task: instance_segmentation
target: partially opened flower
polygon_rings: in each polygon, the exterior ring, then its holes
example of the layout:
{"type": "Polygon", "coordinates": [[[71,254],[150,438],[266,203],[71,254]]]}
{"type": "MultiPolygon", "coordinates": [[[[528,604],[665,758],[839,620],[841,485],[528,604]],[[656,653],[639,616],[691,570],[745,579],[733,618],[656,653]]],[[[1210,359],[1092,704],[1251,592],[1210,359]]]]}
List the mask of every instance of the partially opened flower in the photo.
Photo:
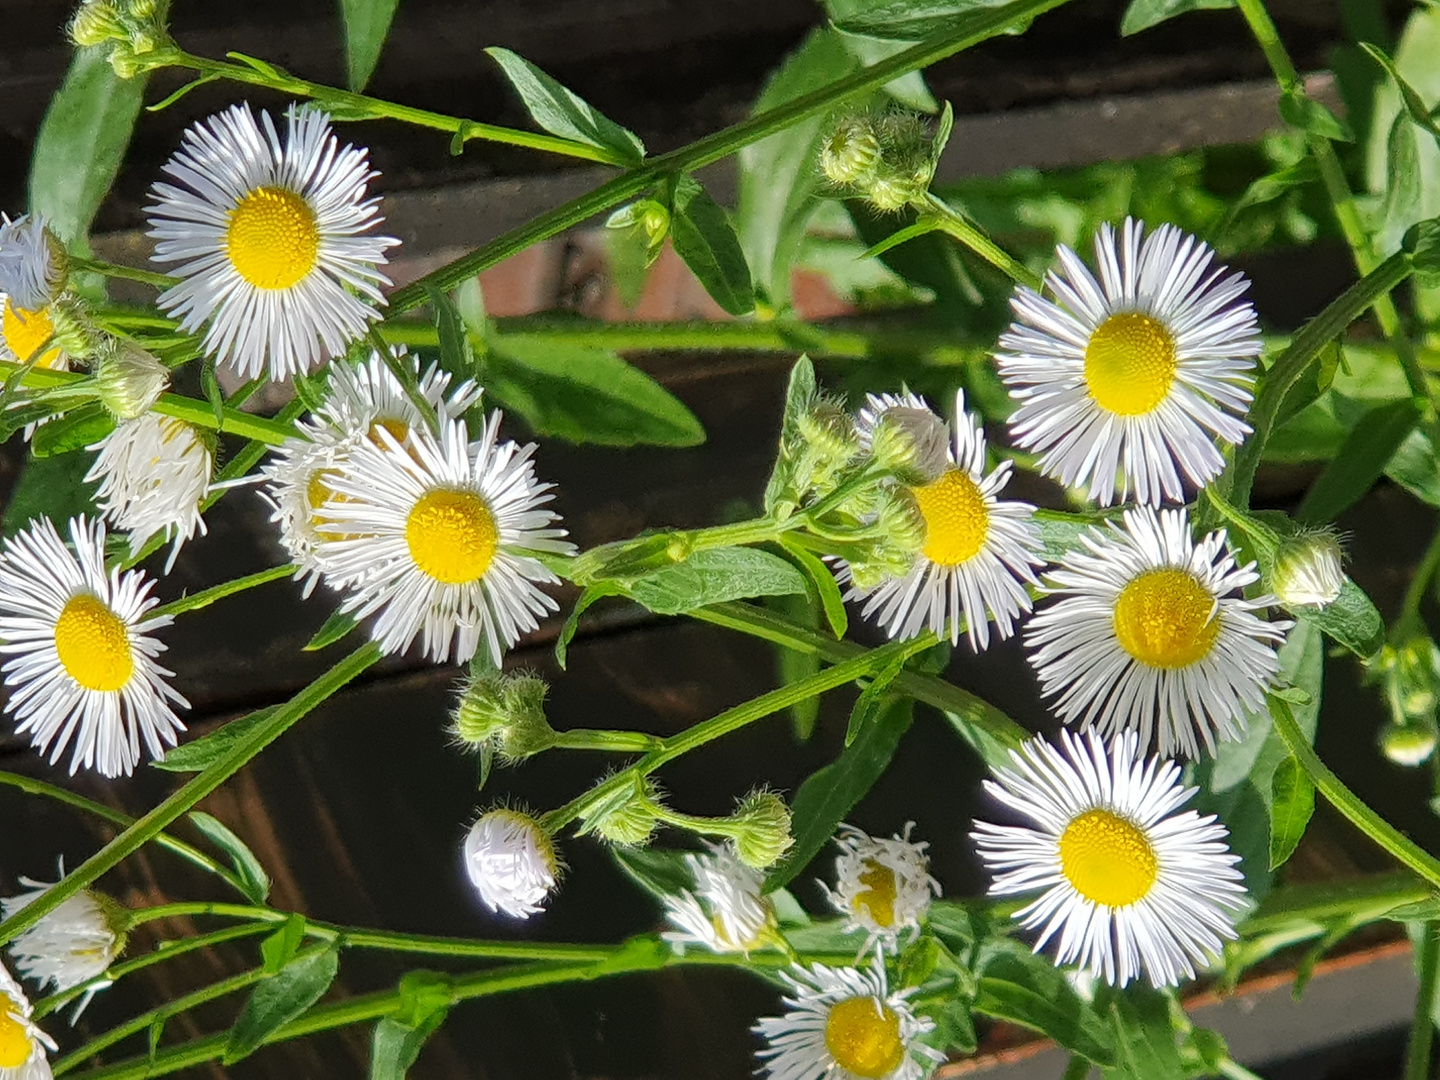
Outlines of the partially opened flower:
{"type": "MultiPolygon", "coordinates": [[[[58,993],[103,976],[124,947],[126,926],[125,912],[114,901],[100,893],[83,889],[68,897],[34,924],[16,936],[8,947],[21,974],[58,993]]],[[[29,889],[16,896],[0,900],[0,914],[8,919],[44,894],[53,885],[22,877],[19,881],[29,889]]]]}
{"type": "Polygon", "coordinates": [[[1044,694],[1055,698],[1053,707],[1062,721],[1096,726],[1104,735],[1128,728],[1136,730],[1145,748],[1157,732],[1160,755],[1214,753],[1216,740],[1240,739],[1246,730],[1246,712],[1263,711],[1265,691],[1278,672],[1277,648],[1290,622],[1268,622],[1255,614],[1275,603],[1274,597],[1243,598],[1239,591],[1259,579],[1253,563],[1237,566],[1222,529],[1194,542],[1185,510],[1156,511],[1144,507],[1124,512],[1123,522],[1081,535],[1082,549],[1069,551],[1046,577],[1046,589],[1055,599],[1041,606],[1026,627],[1026,642],[1044,694]]]}
{"type": "MultiPolygon", "coordinates": [[[[1038,584],[1033,568],[1044,563],[1038,554],[1038,531],[1032,522],[1033,505],[997,498],[1010,476],[1011,463],[1007,461],[986,473],[986,440],[977,420],[965,411],[963,391],[957,392],[948,463],[933,481],[906,488],[924,524],[924,541],[908,572],[865,588],[856,582],[846,598],[863,601],[862,614],[876,619],[893,639],[909,639],[928,629],[958,645],[963,621],[972,648],[978,651],[989,646],[992,620],[996,635],[1003,640],[1013,634],[1018,616],[1032,607],[1026,586],[1038,584]]],[[[922,399],[909,394],[872,396],[858,419],[862,445],[869,449],[872,435],[893,409],[928,410],[922,399]]],[[[839,576],[842,581],[851,580],[851,568],[842,565],[839,576]]]]}
{"type": "Polygon", "coordinates": [[[4,967],[0,965],[0,1080],[50,1080],[52,1073],[46,1053],[56,1051],[56,1044],[32,1020],[32,1007],[21,986],[4,967]]]}
{"type": "Polygon", "coordinates": [[[324,112],[297,106],[286,113],[284,138],[267,112],[256,118],[248,105],[236,105],[187,130],[180,150],[162,169],[174,183],[160,182],[153,187],[154,204],[146,208],[156,245],[155,262],[174,265],[172,272],[184,280],[160,294],[159,306],[179,317],[184,332],[204,331],[205,350],[248,380],[267,371],[276,380],[307,371],[327,357],[343,353],[379,315],[373,306],[383,302],[379,287],[389,282],[378,269],[396,240],[362,234],[380,222],[377,198],[367,198],[367,186],[374,176],[365,150],[339,144],[324,112]]]}
{"type": "Polygon", "coordinates": [[[1016,445],[1039,455],[1039,470],[1064,484],[1088,488],[1088,497],[1105,506],[1133,495],[1139,502],[1184,501],[1185,481],[1198,487],[1219,473],[1225,462],[1213,439],[1239,444],[1251,430],[1241,419],[1249,406],[1260,339],[1253,309],[1243,298],[1249,284],[1243,275],[1212,266],[1214,254],[1206,244],[1170,225],[1162,225],[1142,241],[1144,225],[1127,217],[1118,241],[1109,225],[1103,225],[1094,242],[1099,281],[1068,247],[1057,249],[1060,267],[1045,276],[1052,300],[1020,285],[1011,301],[1017,320],[999,339],[998,371],[1019,405],[1008,421],[1016,445]]]}
{"type": "Polygon", "coordinates": [[[1123,986],[1143,973],[1154,987],[1175,985],[1218,957],[1224,941],[1235,938],[1236,915],[1246,905],[1246,894],[1225,827],[1213,817],[1177,811],[1197,790],[1183,787],[1177,763],[1139,755],[1137,734],[1126,730],[1106,743],[1093,731],[1083,737],[1062,729],[1058,748],[1038,737],[1011,751],[1011,767],[997,769],[983,787],[992,797],[1031,823],[1017,826],[975,822],[972,838],[984,863],[995,876],[989,893],[1002,896],[1042,893],[1013,916],[1026,928],[1040,930],[1036,951],[1055,938],[1057,964],[1076,964],[1112,985],[1123,986]]]}
{"type": "Polygon", "coordinates": [[[848,824],[841,824],[835,841],[841,852],[836,861],[836,887],[832,890],[821,884],[835,909],[844,917],[846,932],[862,930],[893,949],[902,931],[916,931],[933,897],[940,895],[940,885],[929,873],[928,843],[910,841],[914,822],[907,822],[902,833],[887,839],[874,837],[848,824]]]}
{"type": "Polygon", "coordinates": [[[173,622],[169,616],[145,617],[158,601],[149,594],[153,583],[141,570],[105,572],[105,526],[82,517],[71,520],[68,531],[75,551],[68,550],[51,521],[42,516],[6,542],[0,561],[0,653],[9,657],[2,668],[9,695],[5,708],[20,720],[17,733],[29,733],[33,745],[54,763],[74,741],[70,772],[92,767],[105,776],[129,775],[139,760],[142,742],[152,758],[159,759],[184,727],[171,707],[188,705],[164,680],[172,674],[155,660],[165,647],[152,632],[173,622]]]}
{"type": "Polygon", "coordinates": [[[319,509],[317,561],[329,583],[348,592],[342,608],[360,618],[377,615],[372,634],[386,652],[403,652],[419,635],[424,654],[437,661],[467,661],[483,644],[497,667],[503,651],[559,605],[536,585],[558,581],[535,555],[571,552],[564,530],[550,527],[559,517],[545,507],[551,485],[537,481],[531,456],[536,448],[498,440],[499,412],[489,414],[479,438],[471,445],[463,420],[443,421],[438,440],[425,428],[411,428],[402,443],[386,428],[357,443],[334,474],[323,479],[332,495],[319,509]]]}
{"type": "Polygon", "coordinates": [[[532,816],[504,808],[490,811],[479,818],[468,833],[464,847],[466,870],[482,900],[492,911],[523,919],[538,912],[556,883],[559,867],[553,843],[532,816]]]}
{"type": "Polygon", "coordinates": [[[661,934],[681,955],[688,945],[698,945],[717,953],[744,952],[766,947],[772,942],[775,920],[773,908],[763,893],[764,876],[762,872],[744,864],[728,845],[710,844],[706,853],[686,855],[686,862],[695,882],[695,891],[685,890],[664,899],[666,918],[677,928],[661,934]]]}
{"type": "Polygon", "coordinates": [[[49,308],[64,289],[68,269],[64,248],[48,229],[43,216],[24,215],[13,220],[0,214],[0,359],[14,363],[34,362],[41,369],[68,370],[69,360],[59,345],[53,342],[56,327],[49,308]]]}
{"type": "Polygon", "coordinates": [[[764,1061],[764,1072],[773,1080],[917,1080],[936,1062],[944,1060],[944,1054],[919,1040],[936,1026],[933,1021],[916,1015],[907,1000],[918,988],[895,992],[889,990],[884,968],[878,957],[871,969],[831,968],[820,964],[793,968],[781,974],[791,991],[782,1001],[786,1011],[783,1016],[761,1019],[753,1028],[768,1044],[758,1054],[764,1061]]]}

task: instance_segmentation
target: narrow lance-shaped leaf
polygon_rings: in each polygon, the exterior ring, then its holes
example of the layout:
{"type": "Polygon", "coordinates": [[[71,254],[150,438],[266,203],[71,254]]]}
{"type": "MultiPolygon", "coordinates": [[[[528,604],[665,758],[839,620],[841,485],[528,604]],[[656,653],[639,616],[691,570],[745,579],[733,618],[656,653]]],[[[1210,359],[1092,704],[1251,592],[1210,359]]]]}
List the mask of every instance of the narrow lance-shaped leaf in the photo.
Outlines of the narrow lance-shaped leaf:
{"type": "Polygon", "coordinates": [[[978,968],[979,979],[973,1010],[980,1014],[1017,1023],[1048,1035],[1064,1048],[1104,1067],[1115,1063],[1113,1026],[1097,1016],[1095,1008],[1078,996],[1065,976],[1047,957],[1034,954],[1012,939],[996,939],[985,944],[978,968]]]}
{"type": "Polygon", "coordinates": [[[508,49],[491,47],[485,50],[502,68],[521,96],[532,118],[543,129],[553,134],[613,152],[623,162],[636,165],[643,160],[645,150],[642,142],[633,133],[610,120],[550,76],[508,49]]]}
{"type": "Polygon", "coordinates": [[[711,604],[753,597],[802,593],[806,591],[806,579],[788,562],[767,552],[745,547],[735,547],[695,552],[683,561],[632,582],[627,589],[629,595],[656,614],[675,615],[711,604]]]}
{"type": "Polygon", "coordinates": [[[1296,758],[1290,756],[1283,759],[1276,768],[1271,783],[1272,791],[1270,853],[1270,868],[1272,872],[1288,860],[1302,838],[1314,809],[1315,788],[1312,781],[1296,758]]]}
{"type": "Polygon", "coordinates": [[[343,24],[348,86],[353,92],[362,90],[373,73],[398,4],[398,0],[340,0],[343,24]]]}
{"type": "Polygon", "coordinates": [[[1150,28],[1173,17],[1193,11],[1219,9],[1233,7],[1236,0],[1131,0],[1122,19],[1120,30],[1121,36],[1128,36],[1150,28]]]}
{"type": "Polygon", "coordinates": [[[449,977],[431,972],[418,971],[405,974],[400,983],[401,1006],[397,1014],[380,1020],[373,1036],[369,1080],[402,1080],[408,1070],[414,1063],[425,1041],[444,1021],[454,1000],[454,993],[449,977]]]}
{"type": "Polygon", "coordinates": [[[737,236],[726,213],[692,177],[682,176],[675,180],[670,234],[674,248],[717,304],[729,314],[738,316],[750,313],[756,307],[751,272],[737,236]]]}
{"type": "Polygon", "coordinates": [[[832,632],[837,639],[843,639],[848,628],[848,616],[845,609],[843,596],[834,575],[829,568],[819,557],[799,543],[788,536],[782,538],[782,545],[806,573],[815,589],[815,593],[832,632]]]}
{"type": "Polygon", "coordinates": [[[1399,91],[1405,112],[1414,123],[1428,132],[1440,142],[1440,126],[1421,96],[1401,75],[1394,62],[1383,50],[1368,42],[1361,42],[1359,46],[1386,71],[1395,83],[1399,91]]]}
{"type": "Polygon", "coordinates": [[[200,811],[192,811],[189,816],[192,823],[213,844],[229,857],[247,897],[255,904],[265,904],[270,888],[270,881],[259,861],[249,848],[234,832],[213,816],[200,811]]]}
{"type": "Polygon", "coordinates": [[[305,1013],[328,990],[338,971],[338,951],[332,946],[297,955],[278,972],[257,985],[231,1030],[222,1057],[222,1063],[228,1066],[248,1056],[279,1028],[305,1013]]]}
{"type": "Polygon", "coordinates": [[[1362,416],[1345,440],[1339,453],[1315,481],[1295,514],[1299,521],[1319,523],[1332,520],[1361,497],[1382,474],[1388,462],[1418,422],[1422,412],[1414,400],[1408,398],[1383,404],[1362,416]]]}

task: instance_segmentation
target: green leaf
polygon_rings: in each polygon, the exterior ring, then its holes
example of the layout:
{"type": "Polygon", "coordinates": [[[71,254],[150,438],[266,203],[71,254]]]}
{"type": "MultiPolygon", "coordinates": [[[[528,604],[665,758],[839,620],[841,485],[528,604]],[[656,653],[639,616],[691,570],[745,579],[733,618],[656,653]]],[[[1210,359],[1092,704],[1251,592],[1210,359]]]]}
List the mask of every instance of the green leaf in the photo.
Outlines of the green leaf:
{"type": "Polygon", "coordinates": [[[1287,192],[1319,180],[1319,172],[1312,157],[1307,156],[1294,163],[1252,181],[1238,199],[1233,202],[1219,225],[1215,227],[1213,236],[1225,238],[1243,212],[1253,207],[1271,202],[1287,192]]]}
{"type": "Polygon", "coordinates": [[[705,440],[704,429],[691,411],[650,377],[609,350],[518,336],[507,336],[495,342],[486,364],[487,392],[521,416],[536,434],[561,438],[571,442],[625,447],[640,444],[684,447],[698,445],[705,440]]]}
{"type": "Polygon", "coordinates": [[[650,847],[643,848],[615,845],[610,847],[611,856],[624,873],[651,895],[661,900],[695,888],[694,877],[685,860],[688,852],[650,847]]]}
{"type": "Polygon", "coordinates": [[[867,249],[859,258],[871,260],[912,239],[927,235],[941,229],[939,219],[932,217],[924,217],[892,233],[867,249]]]}
{"type": "Polygon", "coordinates": [[[986,943],[973,1010],[993,1018],[1010,1021],[1046,1034],[1064,1048],[1104,1067],[1116,1063],[1112,1029],[1078,995],[1048,958],[1034,955],[1017,942],[1006,938],[986,943]]]}
{"type": "Polygon", "coordinates": [[[1003,9],[1006,5],[997,0],[861,0],[845,5],[831,4],[836,16],[831,20],[836,28],[845,32],[889,40],[917,42],[942,33],[961,35],[964,24],[978,22],[992,14],[993,9],[1003,9]]]}
{"type": "Polygon", "coordinates": [[[735,547],[694,552],[683,561],[631,582],[627,589],[630,596],[656,614],[669,615],[681,614],[710,604],[754,597],[800,593],[806,592],[806,579],[792,565],[779,557],[754,548],[735,547]]]}
{"type": "Polygon", "coordinates": [[[563,670],[567,664],[568,647],[578,629],[578,623],[582,613],[600,599],[611,596],[624,595],[624,589],[616,582],[602,581],[598,584],[587,586],[578,598],[557,639],[555,650],[556,661],[563,670]]]}
{"type": "Polygon", "coordinates": [[[762,503],[767,513],[773,513],[783,503],[790,509],[794,508],[798,494],[791,489],[788,456],[801,438],[798,425],[801,417],[810,409],[817,395],[817,386],[814,368],[808,356],[802,355],[791,369],[788,379],[776,465],[767,484],[762,503]]]}
{"type": "Polygon", "coordinates": [[[239,837],[219,820],[208,814],[200,811],[191,811],[188,816],[197,829],[217,848],[229,857],[245,894],[254,904],[263,905],[269,895],[270,880],[255,855],[239,837]]]}
{"type": "Polygon", "coordinates": [[[1418,222],[1407,231],[1402,241],[1402,247],[1410,256],[1419,283],[1428,288],[1440,285],[1440,217],[1418,222]]]}
{"type": "Polygon", "coordinates": [[[1313,404],[1332,386],[1341,363],[1342,351],[1338,342],[1333,342],[1321,351],[1315,362],[1308,364],[1287,392],[1278,411],[1275,424],[1277,428],[1313,404]]]}
{"type": "Polygon", "coordinates": [[[1384,918],[1391,921],[1402,922],[1426,922],[1440,919],[1440,896],[1432,896],[1425,899],[1400,905],[1385,912],[1384,918]]]}
{"type": "Polygon", "coordinates": [[[222,1064],[228,1066],[248,1056],[279,1028],[302,1015],[328,990],[338,971],[338,953],[334,945],[296,956],[278,972],[260,982],[255,988],[231,1030],[222,1057],[222,1064]]]}
{"type": "Polygon", "coordinates": [[[1178,15],[1197,10],[1211,10],[1235,7],[1235,0],[1131,0],[1122,19],[1120,30],[1122,37],[1143,31],[1178,15]]]}
{"type": "Polygon", "coordinates": [[[867,724],[853,743],[844,749],[836,760],[811,775],[799,788],[792,803],[792,829],[794,845],[783,861],[769,873],[766,890],[787,884],[820,852],[834,834],[837,827],[886,770],[901,739],[913,721],[913,704],[907,699],[894,698],[888,701],[874,722],[867,724]]]}
{"type": "Polygon", "coordinates": [[[169,750],[164,757],[151,763],[153,767],[171,772],[200,772],[228,753],[235,743],[248,736],[251,730],[266,720],[274,711],[277,706],[269,706],[235,719],[206,735],[192,740],[169,750]]]}
{"type": "Polygon", "coordinates": [[[425,1042],[444,1021],[454,1000],[454,992],[449,979],[445,976],[423,971],[406,973],[400,982],[401,1008],[397,1016],[386,1017],[378,1021],[372,1041],[370,1080],[401,1080],[416,1060],[425,1042]]]}
{"type": "Polygon", "coordinates": [[[1382,215],[1383,227],[1388,236],[1398,235],[1411,225],[1421,214],[1423,195],[1418,146],[1414,126],[1403,113],[1396,116],[1387,139],[1387,181],[1382,215]]]}
{"type": "Polygon", "coordinates": [[[301,651],[318,651],[345,638],[358,626],[358,621],[350,614],[337,610],[328,617],[325,622],[301,651]]]}
{"type": "Polygon", "coordinates": [[[357,92],[362,91],[374,71],[399,0],[340,0],[340,4],[344,28],[348,89],[357,92]]]}
{"type": "Polygon", "coordinates": [[[1282,94],[1279,103],[1279,112],[1284,121],[1310,134],[1335,141],[1354,142],[1354,135],[1351,128],[1321,103],[1305,96],[1303,89],[1296,88],[1282,94]]]}
{"type": "Polygon", "coordinates": [[[456,383],[477,378],[479,368],[470,339],[470,335],[457,307],[448,294],[432,287],[427,290],[433,310],[439,343],[439,361],[441,369],[450,374],[456,383]]]}
{"type": "Polygon", "coordinates": [[[99,402],[88,402],[38,427],[31,441],[31,451],[37,459],[89,448],[100,441],[115,428],[115,420],[99,402]]]}
{"type": "Polygon", "coordinates": [[[1033,519],[1038,528],[1040,553],[1050,562],[1059,562],[1070,552],[1082,549],[1081,537],[1094,530],[1103,531],[1103,518],[1077,515],[1056,511],[1040,510],[1033,519]]]}
{"type": "Polygon", "coordinates": [[[44,215],[59,238],[82,255],[90,252],[86,237],[99,205],[112,185],[127,149],[142,100],[147,77],[141,76],[126,80],[116,75],[107,58],[108,46],[97,46],[77,49],[63,84],[52,99],[36,139],[29,182],[30,212],[44,215]]]}
{"type": "Polygon", "coordinates": [[[674,249],[711,296],[727,313],[737,316],[749,314],[756,306],[751,272],[737,236],[726,213],[692,177],[679,176],[674,185],[670,234],[674,249]]]}
{"type": "Polygon", "coordinates": [[[1409,434],[1391,458],[1385,469],[1385,475],[1430,506],[1440,508],[1440,458],[1437,454],[1433,439],[1427,431],[1418,428],[1409,434]]]}
{"type": "Polygon", "coordinates": [[[1378,610],[1365,592],[1348,577],[1338,598],[1321,610],[1305,609],[1298,612],[1299,620],[1321,631],[1362,659],[1370,659],[1383,648],[1385,633],[1384,622],[1378,610]]]}
{"type": "Polygon", "coordinates": [[[930,647],[926,637],[913,639],[908,647],[899,649],[871,678],[858,697],[852,709],[844,739],[844,746],[848,747],[852,745],[860,732],[876,718],[887,701],[886,689],[904,669],[906,662],[917,652],[930,647]]]}
{"type": "Polygon", "coordinates": [[[54,522],[64,538],[67,519],[81,514],[95,515],[95,485],[84,479],[93,463],[94,455],[85,451],[73,451],[26,462],[7,503],[4,507],[3,535],[9,539],[36,517],[46,517],[54,522]]]}
{"type": "Polygon", "coordinates": [[[1270,852],[1269,869],[1273,872],[1289,859],[1303,836],[1314,809],[1315,788],[1312,781],[1297,759],[1289,755],[1278,764],[1271,781],[1272,793],[1270,852]]]}
{"type": "Polygon", "coordinates": [[[1397,86],[1405,112],[1413,123],[1440,140],[1440,127],[1420,95],[1401,75],[1394,62],[1383,50],[1368,42],[1360,42],[1360,47],[1386,71],[1397,86]]]}
{"type": "Polygon", "coordinates": [[[644,159],[645,149],[640,139],[628,130],[608,119],[579,97],[541,70],[509,50],[491,46],[485,50],[501,67],[520,95],[533,120],[543,129],[555,135],[614,152],[622,163],[637,165],[644,159]]]}
{"type": "Polygon", "coordinates": [[[1185,1080],[1186,1076],[1170,1015],[1169,1004],[1165,995],[1149,987],[1133,984],[1122,992],[1105,986],[1096,996],[1096,1006],[1110,1015],[1115,1031],[1115,1067],[1104,1071],[1105,1080],[1185,1080]]]}
{"type": "MultiPolygon", "coordinates": [[[[779,686],[787,686],[817,674],[822,666],[818,653],[794,649],[776,642],[773,646],[776,659],[776,672],[779,686]]],[[[821,614],[819,605],[810,594],[785,594],[766,598],[764,605],[793,624],[816,630],[820,628],[821,614]]],[[[795,703],[788,709],[794,734],[798,741],[807,741],[812,735],[820,713],[820,697],[814,696],[795,703]]]]}
{"type": "Polygon", "coordinates": [[[277,974],[295,956],[304,940],[306,925],[305,917],[297,913],[292,913],[277,931],[266,937],[261,943],[262,969],[267,975],[277,974]]]}
{"type": "Polygon", "coordinates": [[[1316,523],[1331,521],[1360,498],[1383,473],[1387,464],[1420,419],[1421,410],[1412,398],[1387,403],[1371,410],[1362,416],[1346,438],[1336,458],[1329,463],[1312,485],[1296,513],[1297,521],[1316,523]]]}
{"type": "Polygon", "coordinates": [[[831,631],[837,639],[843,639],[848,628],[848,616],[845,609],[843,596],[834,575],[822,559],[787,535],[782,537],[781,544],[802,568],[815,588],[816,597],[820,603],[831,631]]]}

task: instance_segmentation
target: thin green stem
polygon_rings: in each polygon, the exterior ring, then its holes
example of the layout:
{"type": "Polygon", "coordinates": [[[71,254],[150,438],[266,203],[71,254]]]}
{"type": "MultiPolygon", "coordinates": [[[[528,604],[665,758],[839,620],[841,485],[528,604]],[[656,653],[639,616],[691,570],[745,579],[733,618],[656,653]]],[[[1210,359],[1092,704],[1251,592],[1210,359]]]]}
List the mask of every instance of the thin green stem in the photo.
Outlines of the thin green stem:
{"type": "Polygon", "coordinates": [[[235,743],[222,756],[176,791],[49,890],[0,924],[0,945],[12,940],[76,892],[93,884],[97,879],[156,836],[223,783],[287,729],[377,661],[381,654],[378,646],[369,641],[310,684],[235,743]]]}
{"type": "Polygon", "coordinates": [[[1227,1057],[1219,1065],[1221,1076],[1229,1080],[1264,1080],[1264,1078],[1241,1065],[1233,1059],[1227,1057]]]}
{"type": "Polygon", "coordinates": [[[554,747],[564,749],[632,753],[644,753],[656,749],[663,741],[657,737],[640,731],[589,729],[573,729],[568,731],[557,732],[554,747]]]}
{"type": "Polygon", "coordinates": [[[925,202],[917,208],[919,212],[933,215],[942,230],[1018,283],[1038,292],[1042,287],[1043,279],[999,246],[977,225],[933,193],[927,193],[925,202]]]}
{"type": "Polygon", "coordinates": [[[657,819],[667,824],[702,835],[730,837],[738,833],[734,819],[722,817],[710,817],[687,814],[658,803],[654,807],[657,819]]]}
{"type": "Polygon", "coordinates": [[[1433,1016],[1440,984],[1440,923],[1430,921],[1423,924],[1418,948],[1419,985],[1406,1056],[1404,1080],[1427,1080],[1430,1074],[1430,1062],[1435,1023],[1433,1016]]]}
{"type": "Polygon", "coordinates": [[[1291,753],[1300,763],[1316,787],[1335,808],[1384,850],[1431,884],[1440,887],[1440,862],[1398,831],[1347,788],[1321,760],[1307,741],[1294,719],[1287,702],[1271,695],[1267,700],[1273,721],[1291,753]]]}
{"type": "Polygon", "coordinates": [[[172,616],[206,607],[223,598],[263,584],[293,575],[295,567],[291,564],[284,564],[216,585],[157,607],[150,612],[148,617],[163,615],[172,616]]]}
{"type": "Polygon", "coordinates": [[[1390,635],[1392,643],[1399,644],[1412,634],[1424,629],[1420,614],[1420,608],[1429,586],[1440,566],[1440,529],[1436,530],[1408,586],[1402,603],[1401,610],[1390,635]]]}
{"type": "Polygon", "coordinates": [[[149,922],[160,921],[172,918],[201,915],[233,917],[264,922],[284,922],[288,916],[284,913],[264,906],[235,904],[206,901],[183,901],[143,908],[131,909],[128,914],[129,925],[133,927],[149,922]]]}
{"type": "Polygon", "coordinates": [[[388,299],[391,314],[403,313],[426,302],[429,288],[449,289],[520,250],[566,230],[650,188],[667,175],[690,172],[731,155],[743,147],[782,130],[803,119],[825,113],[847,99],[874,90],[913,70],[919,70],[1063,4],[1067,0],[1017,0],[1002,7],[977,11],[958,18],[951,31],[904,50],[858,72],[669,153],[657,157],[578,198],[536,218],[394,292],[388,299]]]}
{"type": "Polygon", "coordinates": [[[182,279],[170,275],[112,263],[92,258],[82,258],[72,254],[68,258],[70,268],[74,270],[94,272],[107,277],[133,281],[153,286],[159,289],[165,289],[181,283],[182,279]]]}

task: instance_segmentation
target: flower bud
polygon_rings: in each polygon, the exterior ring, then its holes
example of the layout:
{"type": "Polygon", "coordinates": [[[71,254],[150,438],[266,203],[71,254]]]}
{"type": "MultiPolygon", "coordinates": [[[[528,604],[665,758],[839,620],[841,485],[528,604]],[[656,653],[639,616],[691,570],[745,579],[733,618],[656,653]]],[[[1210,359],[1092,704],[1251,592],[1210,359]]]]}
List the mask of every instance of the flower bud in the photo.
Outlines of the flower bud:
{"type": "Polygon", "coordinates": [[[37,311],[50,305],[65,288],[68,272],[68,257],[64,245],[48,226],[43,215],[23,215],[13,220],[0,213],[0,293],[4,293],[12,306],[23,311],[37,311]]]}
{"type": "Polygon", "coordinates": [[[108,41],[121,41],[129,37],[119,10],[110,0],[85,0],[72,18],[69,27],[69,35],[75,44],[82,47],[98,46],[108,41]]]}
{"type": "Polygon", "coordinates": [[[918,503],[913,494],[906,488],[887,488],[877,509],[876,518],[877,530],[882,537],[887,548],[892,551],[913,554],[919,552],[924,545],[927,537],[927,525],[918,503]]]}
{"type": "Polygon", "coordinates": [[[112,68],[117,76],[127,80],[133,78],[145,69],[145,65],[139,58],[136,50],[128,40],[116,43],[108,58],[112,68]]]}
{"type": "Polygon", "coordinates": [[[845,466],[859,452],[860,442],[854,419],[838,401],[822,396],[817,399],[810,408],[800,413],[795,420],[798,432],[817,460],[833,470],[845,466]]]}
{"type": "Polygon", "coordinates": [[[642,846],[649,843],[659,823],[658,805],[660,796],[659,788],[648,778],[636,776],[632,785],[601,804],[589,809],[585,815],[582,833],[594,832],[609,843],[625,846],[642,846]]]}
{"type": "Polygon", "coordinates": [[[117,419],[123,421],[136,419],[149,411],[169,384],[169,371],[157,358],[132,342],[109,337],[102,346],[95,367],[95,376],[101,401],[117,419]]]}
{"type": "Polygon", "coordinates": [[[871,437],[871,448],[875,462],[906,484],[919,485],[931,483],[940,478],[949,466],[949,431],[943,420],[927,409],[904,406],[893,406],[885,410],[876,420],[871,437]]]}
{"type": "Polygon", "coordinates": [[[559,867],[553,843],[534,817],[516,810],[501,808],[483,814],[471,828],[463,846],[466,869],[482,900],[492,911],[523,919],[541,910],[541,905],[555,886],[559,867]]]}
{"type": "Polygon", "coordinates": [[[556,734],[546,719],[543,703],[549,688],[544,680],[530,672],[503,673],[497,672],[474,677],[468,680],[452,713],[454,732],[461,741],[475,747],[488,743],[493,745],[506,761],[518,761],[550,748],[556,742],[556,734]]]}
{"type": "Polygon", "coordinates": [[[751,792],[740,801],[731,819],[733,830],[730,835],[736,853],[742,862],[749,867],[762,870],[772,865],[793,845],[791,830],[791,812],[784,800],[774,792],[762,789],[751,792]]]}
{"type": "Polygon", "coordinates": [[[616,210],[606,221],[606,229],[629,232],[633,241],[645,251],[644,263],[648,268],[658,257],[670,228],[670,212],[663,203],[653,199],[643,199],[616,210]]]}
{"type": "Polygon", "coordinates": [[[1303,533],[1283,540],[1277,549],[1271,574],[1271,591],[1287,607],[1308,606],[1325,607],[1340,595],[1345,580],[1342,568],[1343,553],[1339,540],[1333,531],[1327,529],[1303,533]]]}
{"type": "Polygon", "coordinates": [[[869,115],[843,116],[822,142],[818,162],[821,171],[831,183],[841,187],[864,188],[872,177],[880,157],[880,145],[869,115]]]}
{"type": "Polygon", "coordinates": [[[1397,764],[1410,767],[1418,766],[1428,759],[1434,752],[1437,740],[1436,727],[1432,724],[1420,723],[1398,724],[1391,721],[1382,726],[1379,735],[1379,743],[1383,753],[1391,761],[1397,764]]]}

